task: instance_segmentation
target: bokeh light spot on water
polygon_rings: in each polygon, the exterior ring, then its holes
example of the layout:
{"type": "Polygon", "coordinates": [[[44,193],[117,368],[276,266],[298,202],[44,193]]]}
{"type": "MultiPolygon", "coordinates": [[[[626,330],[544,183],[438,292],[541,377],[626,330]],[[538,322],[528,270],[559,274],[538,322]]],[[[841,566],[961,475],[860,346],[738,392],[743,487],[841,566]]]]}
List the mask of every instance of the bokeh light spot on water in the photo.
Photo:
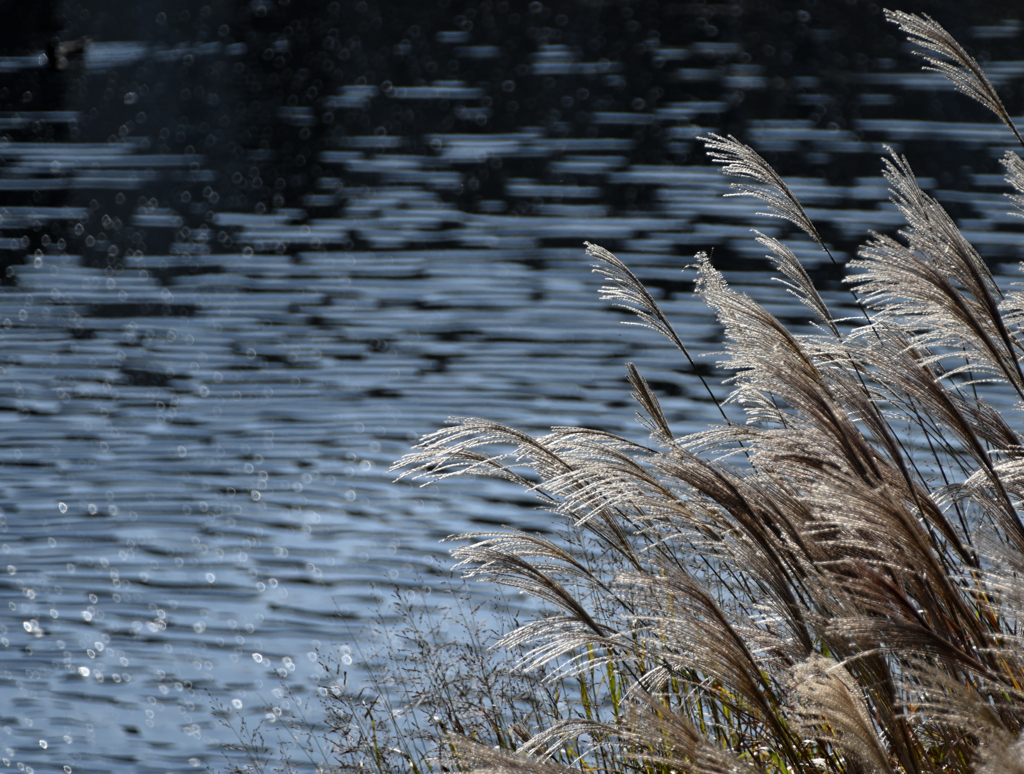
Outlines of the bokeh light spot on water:
{"type": "Polygon", "coordinates": [[[264,659],[263,658],[262,654],[258,653],[259,652],[254,652],[252,655],[253,660],[257,663],[262,663],[264,659]]]}
{"type": "Polygon", "coordinates": [[[80,676],[85,677],[89,677],[91,673],[91,669],[85,666],[80,666],[77,670],[80,676]]]}
{"type": "Polygon", "coordinates": [[[241,710],[243,706],[243,702],[239,699],[236,698],[231,701],[232,706],[237,710],[241,710]]]}
{"type": "Polygon", "coordinates": [[[339,648],[341,655],[341,662],[347,666],[353,664],[353,659],[351,653],[351,649],[348,645],[344,645],[339,648]]]}

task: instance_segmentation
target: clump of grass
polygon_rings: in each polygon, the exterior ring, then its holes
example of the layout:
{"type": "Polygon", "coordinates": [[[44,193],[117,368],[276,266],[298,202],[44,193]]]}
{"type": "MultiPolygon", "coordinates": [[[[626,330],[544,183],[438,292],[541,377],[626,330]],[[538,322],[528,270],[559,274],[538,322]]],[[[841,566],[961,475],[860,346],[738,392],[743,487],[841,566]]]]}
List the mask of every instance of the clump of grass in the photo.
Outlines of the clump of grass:
{"type": "Polygon", "coordinates": [[[329,722],[337,756],[361,768],[384,772],[426,772],[434,770],[442,747],[448,738],[487,739],[506,749],[513,749],[529,736],[524,729],[537,725],[557,702],[551,696],[558,691],[545,683],[545,669],[529,674],[515,668],[514,660],[507,651],[492,652],[486,646],[520,624],[510,604],[501,604],[502,618],[489,614],[487,607],[467,593],[465,582],[450,579],[440,582],[439,601],[429,605],[419,591],[396,589],[388,605],[389,617],[402,621],[398,627],[380,619],[360,656],[371,677],[369,683],[349,692],[345,681],[336,686],[329,722]]]}
{"type": "MultiPolygon", "coordinates": [[[[623,771],[665,774],[687,771],[886,772],[1024,771],[1024,650],[1019,627],[1024,613],[1024,449],[1015,422],[992,406],[991,398],[1024,400],[1024,293],[1003,293],[982,259],[938,202],[919,188],[907,159],[892,150],[883,162],[892,197],[908,223],[896,238],[874,233],[845,270],[863,317],[854,322],[837,320],[790,249],[774,238],[758,235],[792,294],[814,314],[817,333],[796,335],[747,295],[732,289],[704,253],[696,256],[696,290],[726,329],[725,367],[732,375],[732,390],[717,428],[677,437],[645,379],[631,363],[628,376],[651,442],[643,445],[597,430],[561,426],[538,438],[484,419],[460,419],[426,438],[403,463],[413,476],[487,475],[512,481],[534,492],[566,528],[562,540],[511,530],[462,535],[454,554],[466,576],[522,590],[542,602],[546,612],[506,632],[490,652],[481,643],[455,657],[419,640],[411,650],[429,677],[399,710],[429,707],[433,733],[420,738],[388,725],[398,756],[386,759],[372,733],[383,717],[373,706],[344,715],[347,727],[364,729],[346,751],[348,764],[379,770],[512,772],[623,771]],[[473,685],[457,702],[446,697],[464,683],[457,673],[433,680],[454,663],[505,682],[473,685]],[[492,672],[506,651],[518,659],[492,672]],[[430,741],[410,756],[408,740],[430,741]]],[[[734,194],[753,196],[808,234],[826,253],[829,249],[793,193],[762,157],[735,138],[712,135],[704,140],[712,159],[739,179],[734,194]]],[[[890,11],[887,16],[923,48],[927,63],[997,115],[1024,142],[978,63],[931,18],[890,11]]],[[[636,312],[641,323],[666,336],[688,358],[687,347],[641,282],[611,252],[586,246],[606,280],[605,297],[636,312]]],[[[1024,160],[1010,152],[1003,161],[1019,207],[1024,189],[1024,160]]]]}

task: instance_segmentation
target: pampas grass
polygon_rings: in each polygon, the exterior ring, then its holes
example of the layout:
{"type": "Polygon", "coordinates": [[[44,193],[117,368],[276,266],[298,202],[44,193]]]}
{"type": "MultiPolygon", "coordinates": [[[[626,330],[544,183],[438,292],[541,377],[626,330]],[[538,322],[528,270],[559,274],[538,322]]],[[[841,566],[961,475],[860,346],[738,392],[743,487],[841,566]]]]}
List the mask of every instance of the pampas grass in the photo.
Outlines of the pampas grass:
{"type": "MultiPolygon", "coordinates": [[[[485,475],[510,480],[533,492],[566,530],[562,540],[509,530],[461,535],[454,556],[466,577],[523,591],[541,602],[544,614],[507,627],[491,652],[482,644],[449,659],[425,637],[409,638],[430,681],[405,704],[349,705],[343,726],[361,731],[346,749],[346,765],[385,771],[470,771],[503,774],[621,771],[666,774],[681,772],[1014,772],[1024,770],[1024,651],[1020,629],[1024,606],[1024,453],[1017,420],[991,406],[990,395],[1024,395],[1024,295],[1004,293],[942,205],[919,188],[908,159],[890,150],[883,163],[892,199],[907,222],[896,238],[874,233],[846,269],[847,281],[864,315],[853,323],[837,321],[790,249],[777,239],[758,235],[790,291],[815,317],[816,333],[796,335],[749,296],[732,289],[703,252],[695,258],[696,290],[726,330],[723,366],[733,375],[721,426],[688,436],[676,436],[649,385],[631,363],[627,374],[651,443],[641,444],[596,430],[560,426],[537,438],[488,420],[460,419],[426,438],[401,464],[406,476],[435,480],[455,475],[485,475]],[[402,711],[425,719],[431,733],[415,735],[394,725],[402,711]]],[[[734,195],[752,196],[829,249],[792,191],[761,156],[734,137],[704,137],[708,153],[736,182],[734,195]]],[[[923,51],[928,65],[993,112],[1021,139],[982,68],[932,19],[890,11],[888,15],[923,51]]],[[[635,275],[608,250],[586,245],[606,284],[602,296],[627,308],[689,358],[686,344],[635,275]]],[[[1012,152],[1004,160],[1017,207],[1024,192],[1024,162],[1012,152]]]]}

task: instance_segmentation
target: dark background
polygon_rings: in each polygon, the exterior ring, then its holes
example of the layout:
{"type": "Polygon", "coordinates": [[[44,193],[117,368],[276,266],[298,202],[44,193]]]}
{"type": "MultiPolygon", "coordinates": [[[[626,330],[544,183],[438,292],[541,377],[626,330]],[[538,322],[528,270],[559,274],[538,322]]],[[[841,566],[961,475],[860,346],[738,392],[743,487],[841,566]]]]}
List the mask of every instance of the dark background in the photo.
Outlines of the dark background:
{"type": "MultiPolygon", "coordinates": [[[[191,207],[184,215],[188,227],[197,228],[212,211],[299,206],[312,216],[337,214],[336,202],[311,207],[308,195],[325,172],[316,155],[350,136],[375,135],[409,138],[401,152],[431,156],[430,137],[451,133],[487,135],[538,126],[553,138],[621,137],[632,140],[629,162],[641,164],[705,164],[694,144],[673,142],[662,121],[632,127],[595,124],[595,112],[651,113],[677,102],[725,100],[729,108],[718,116],[717,131],[742,135],[749,120],[805,119],[814,127],[854,131],[860,117],[898,118],[890,104],[879,109],[858,100],[865,78],[910,66],[905,44],[875,2],[747,2],[719,3],[629,2],[474,3],[268,2],[151,2],[10,4],[0,36],[3,51],[28,53],[51,41],[132,39],[171,50],[176,46],[237,47],[231,57],[192,55],[172,64],[141,61],[86,79],[74,63],[62,73],[43,67],[8,77],[0,91],[0,107],[17,111],[80,110],[83,118],[71,126],[36,122],[8,135],[20,141],[106,142],[119,137],[146,137],[157,154],[208,155],[217,175],[219,205],[191,207]],[[551,46],[568,48],[574,58],[607,65],[599,72],[545,75],[534,66],[537,51],[551,46]],[[458,79],[483,93],[474,99],[389,99],[396,89],[458,79]],[[686,62],[711,73],[693,81],[680,80],[674,51],[696,42],[712,45],[686,62]],[[337,108],[334,98],[345,86],[369,86],[375,96],[337,108]],[[723,85],[723,77],[742,73],[756,67],[763,88],[723,85]],[[283,109],[302,117],[296,123],[281,119],[283,109]],[[253,154],[260,156],[259,175],[251,175],[253,154]],[[126,91],[140,95],[130,106],[123,101],[126,91]]],[[[547,157],[496,164],[493,159],[461,168],[465,184],[442,195],[463,211],[477,212],[481,201],[504,201],[512,214],[530,215],[531,202],[508,192],[509,177],[546,176],[547,157]]],[[[1014,3],[904,2],[900,9],[932,14],[965,41],[972,26],[993,25],[1016,12],[1014,3]]],[[[948,92],[921,90],[902,95],[896,110],[904,116],[933,121],[985,120],[983,108],[965,99],[948,99],[948,92]]],[[[936,142],[916,163],[922,175],[934,175],[943,186],[965,187],[976,159],[936,142]]],[[[844,185],[865,171],[854,153],[816,164],[813,154],[794,154],[786,160],[786,175],[819,177],[844,185]]],[[[609,185],[602,198],[616,213],[650,209],[652,190],[643,186],[609,185]]],[[[980,60],[1013,58],[1017,39],[985,38],[971,48],[980,60]]],[[[113,190],[95,198],[104,212],[127,223],[136,201],[117,202],[113,190]]],[[[72,204],[86,197],[57,189],[31,195],[34,205],[72,204]]],[[[186,189],[200,203],[205,184],[161,190],[160,205],[176,201],[186,189]]],[[[1003,91],[1010,113],[1019,112],[1020,87],[1003,91]]],[[[130,228],[114,237],[127,245],[139,245],[140,236],[130,228]]],[[[69,237],[67,242],[96,264],[106,261],[69,237]]],[[[168,244],[152,237],[144,245],[150,253],[167,250],[168,244]]],[[[23,204],[23,191],[10,191],[0,202],[23,204]]]]}

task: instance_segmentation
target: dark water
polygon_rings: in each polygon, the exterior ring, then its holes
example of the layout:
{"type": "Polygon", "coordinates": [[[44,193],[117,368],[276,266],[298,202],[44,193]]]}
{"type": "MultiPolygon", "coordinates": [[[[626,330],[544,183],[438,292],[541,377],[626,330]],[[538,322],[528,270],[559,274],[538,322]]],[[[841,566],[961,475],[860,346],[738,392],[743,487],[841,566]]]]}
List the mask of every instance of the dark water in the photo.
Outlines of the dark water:
{"type": "MultiPolygon", "coordinates": [[[[431,586],[444,555],[440,537],[485,523],[544,529],[544,517],[500,487],[454,482],[429,491],[394,481],[388,466],[449,415],[482,415],[538,432],[556,424],[595,426],[639,437],[623,368],[632,359],[655,385],[681,434],[714,423],[716,414],[669,347],[601,302],[581,246],[584,238],[614,250],[648,281],[696,354],[718,349],[719,331],[681,271],[698,250],[710,250],[731,279],[795,325],[804,319],[769,275],[749,228],[786,236],[840,308],[848,298],[812,244],[744,199],[721,199],[728,185],[702,158],[697,137],[713,130],[739,133],[779,166],[840,258],[850,258],[869,228],[891,231],[900,225],[880,174],[881,142],[897,146],[993,265],[1017,263],[1023,245],[997,162],[1013,137],[931,74],[921,74],[873,5],[538,3],[419,4],[383,13],[375,3],[151,2],[123,5],[96,1],[27,7],[0,34],[0,262],[5,270],[0,295],[0,605],[0,763],[44,771],[179,771],[220,764],[233,736],[216,715],[273,729],[300,710],[312,718],[334,680],[317,655],[358,661],[360,627],[376,613],[389,581],[412,588],[431,586]]],[[[949,21],[952,5],[907,6],[932,12],[984,56],[1014,115],[1021,113],[1020,24],[1001,21],[1013,10],[993,4],[949,21]]]]}

